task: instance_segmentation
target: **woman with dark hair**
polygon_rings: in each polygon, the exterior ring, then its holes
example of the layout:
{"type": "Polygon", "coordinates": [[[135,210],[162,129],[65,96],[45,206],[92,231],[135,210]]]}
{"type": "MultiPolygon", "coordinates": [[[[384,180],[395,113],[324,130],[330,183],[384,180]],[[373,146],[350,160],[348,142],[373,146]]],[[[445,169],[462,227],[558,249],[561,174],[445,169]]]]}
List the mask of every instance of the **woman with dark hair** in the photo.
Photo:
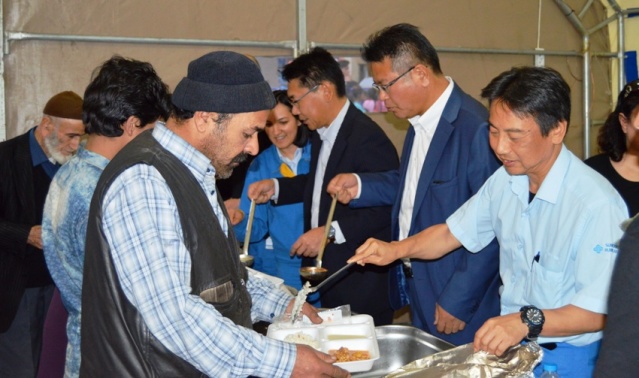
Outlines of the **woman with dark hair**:
{"type": "Polygon", "coordinates": [[[599,132],[598,141],[599,148],[602,153],[588,159],[584,162],[607,178],[620,194],[628,206],[629,213],[632,217],[639,212],[639,79],[625,85],[619,95],[616,108],[609,116],[599,132]]]}
{"type": "MultiPolygon", "coordinates": [[[[273,144],[254,159],[248,170],[240,202],[240,209],[248,215],[251,201],[247,196],[248,186],[255,181],[271,178],[291,177],[309,172],[310,156],[309,129],[298,120],[291,112],[292,106],[285,90],[275,90],[274,93],[277,103],[271,111],[266,124],[265,132],[273,144]]],[[[254,257],[254,269],[284,279],[284,284],[300,290],[302,284],[300,275],[301,259],[296,256],[290,257],[291,246],[303,232],[303,203],[278,206],[274,206],[270,202],[256,206],[251,232],[249,253],[254,257]]],[[[245,237],[248,216],[233,227],[240,241],[245,237]]]]}

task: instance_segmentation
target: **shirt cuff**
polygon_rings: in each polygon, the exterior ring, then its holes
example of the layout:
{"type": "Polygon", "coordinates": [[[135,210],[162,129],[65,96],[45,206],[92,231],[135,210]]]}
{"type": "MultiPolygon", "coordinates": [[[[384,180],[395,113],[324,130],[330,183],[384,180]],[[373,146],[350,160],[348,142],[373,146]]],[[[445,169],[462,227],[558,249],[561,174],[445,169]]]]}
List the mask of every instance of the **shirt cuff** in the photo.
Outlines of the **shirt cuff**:
{"type": "Polygon", "coordinates": [[[260,367],[253,373],[257,376],[289,376],[292,374],[297,356],[297,345],[272,339],[263,336],[262,340],[264,343],[264,354],[262,355],[260,367]]]}
{"type": "Polygon", "coordinates": [[[362,191],[362,184],[361,179],[358,174],[354,174],[355,178],[356,177],[358,185],[358,191],[356,195],[353,199],[359,199],[361,195],[362,191]]]}
{"type": "Polygon", "coordinates": [[[344,235],[337,221],[333,221],[332,220],[331,225],[335,230],[335,239],[334,244],[341,244],[346,242],[345,236],[344,235]]]}
{"type": "Polygon", "coordinates": [[[276,203],[278,202],[279,194],[279,184],[278,180],[273,178],[274,186],[274,193],[271,199],[274,203],[276,203]]]}

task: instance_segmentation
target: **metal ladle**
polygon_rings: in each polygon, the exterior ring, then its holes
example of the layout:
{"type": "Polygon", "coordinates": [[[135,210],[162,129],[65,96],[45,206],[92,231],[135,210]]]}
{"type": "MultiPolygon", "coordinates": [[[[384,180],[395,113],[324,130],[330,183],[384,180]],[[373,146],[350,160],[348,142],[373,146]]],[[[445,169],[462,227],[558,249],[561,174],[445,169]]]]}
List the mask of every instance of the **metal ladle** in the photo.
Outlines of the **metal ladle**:
{"type": "Polygon", "coordinates": [[[352,262],[347,264],[334,273],[333,273],[316,286],[310,288],[309,293],[313,293],[320,289],[322,287],[335,278],[339,276],[339,274],[350,267],[356,263],[352,262]]]}
{"type": "Polygon", "coordinates": [[[252,199],[251,202],[248,221],[247,223],[246,232],[244,240],[242,252],[240,255],[240,261],[246,266],[251,267],[254,261],[254,257],[248,254],[248,250],[250,242],[250,238],[255,209],[256,204],[254,199],[252,199]]]}
{"type": "Polygon", "coordinates": [[[313,283],[317,283],[323,281],[326,277],[328,273],[327,269],[322,267],[322,260],[328,237],[338,197],[337,193],[333,198],[329,212],[327,221],[325,225],[325,231],[316,260],[316,265],[309,267],[302,267],[300,270],[300,275],[305,279],[313,283]]]}

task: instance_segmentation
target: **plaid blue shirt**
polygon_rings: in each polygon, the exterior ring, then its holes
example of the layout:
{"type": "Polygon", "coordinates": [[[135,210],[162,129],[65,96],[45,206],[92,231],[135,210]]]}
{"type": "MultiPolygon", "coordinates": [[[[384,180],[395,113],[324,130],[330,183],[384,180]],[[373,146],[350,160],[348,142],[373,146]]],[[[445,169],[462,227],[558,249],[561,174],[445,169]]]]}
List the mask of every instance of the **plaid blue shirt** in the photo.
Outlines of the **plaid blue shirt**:
{"type": "MultiPolygon", "coordinates": [[[[281,377],[291,375],[296,357],[296,346],[265,337],[249,329],[237,325],[195,295],[191,295],[190,279],[191,265],[190,255],[184,244],[179,216],[174,199],[165,181],[155,168],[141,163],[128,169],[115,179],[103,201],[103,225],[106,238],[112,250],[112,257],[124,294],[140,313],[151,333],[173,352],[206,374],[213,377],[238,377],[242,376],[281,377]]],[[[227,223],[220,209],[215,188],[215,170],[208,159],[189,144],[165,127],[163,123],[157,123],[153,133],[155,139],[187,166],[206,194],[220,222],[226,231],[227,223]]],[[[272,320],[275,314],[282,313],[292,298],[268,281],[250,276],[246,286],[254,302],[251,311],[252,320],[272,320]]]]}

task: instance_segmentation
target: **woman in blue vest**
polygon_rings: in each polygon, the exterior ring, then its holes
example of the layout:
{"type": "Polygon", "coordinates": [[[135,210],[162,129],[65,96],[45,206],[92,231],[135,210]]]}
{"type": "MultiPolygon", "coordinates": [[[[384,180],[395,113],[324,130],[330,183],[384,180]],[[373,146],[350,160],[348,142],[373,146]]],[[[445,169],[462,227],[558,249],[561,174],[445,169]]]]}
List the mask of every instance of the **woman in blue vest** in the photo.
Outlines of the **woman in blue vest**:
{"type": "MultiPolygon", "coordinates": [[[[239,240],[244,240],[251,201],[247,195],[248,186],[255,181],[271,178],[291,177],[308,173],[310,164],[310,145],[308,136],[310,132],[291,112],[292,107],[285,90],[275,90],[274,93],[277,103],[268,118],[265,131],[273,144],[254,159],[248,170],[240,202],[240,208],[246,215],[243,220],[234,226],[235,231],[239,240]]],[[[297,289],[301,288],[302,282],[299,274],[301,259],[296,256],[290,257],[291,246],[303,233],[303,203],[278,206],[273,206],[270,202],[256,205],[250,240],[249,252],[255,259],[253,269],[284,279],[284,284],[297,289]]]]}

